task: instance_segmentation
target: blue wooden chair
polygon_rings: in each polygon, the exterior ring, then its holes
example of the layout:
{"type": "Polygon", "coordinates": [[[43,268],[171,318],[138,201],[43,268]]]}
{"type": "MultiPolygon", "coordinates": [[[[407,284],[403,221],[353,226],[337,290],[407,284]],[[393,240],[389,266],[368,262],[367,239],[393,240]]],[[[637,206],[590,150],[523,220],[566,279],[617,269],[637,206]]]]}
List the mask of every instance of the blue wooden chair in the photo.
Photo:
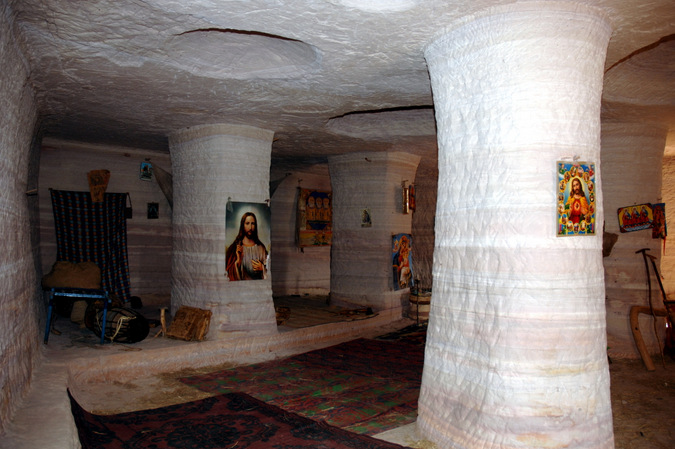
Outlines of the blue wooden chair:
{"type": "MultiPolygon", "coordinates": [[[[102,323],[106,323],[108,309],[111,302],[107,290],[78,288],[51,288],[50,290],[47,314],[47,319],[44,340],[44,344],[48,343],[49,336],[51,328],[52,317],[54,301],[61,297],[80,298],[87,300],[87,301],[99,299],[103,299],[103,308],[102,323]]],[[[104,345],[105,339],[105,324],[101,326],[101,332],[100,343],[104,345]]]]}

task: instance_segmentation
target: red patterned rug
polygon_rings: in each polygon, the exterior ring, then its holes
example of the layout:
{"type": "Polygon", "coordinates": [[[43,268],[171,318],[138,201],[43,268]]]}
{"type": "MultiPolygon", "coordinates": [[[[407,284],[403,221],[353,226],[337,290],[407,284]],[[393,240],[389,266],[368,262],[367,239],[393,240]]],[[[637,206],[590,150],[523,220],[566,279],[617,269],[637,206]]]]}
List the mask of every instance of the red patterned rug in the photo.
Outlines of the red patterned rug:
{"type": "Polygon", "coordinates": [[[241,393],[224,394],[192,402],[148,410],[111,415],[97,415],[86,412],[74,399],[68,391],[72,412],[77,426],[82,449],[180,449],[267,449],[271,448],[300,449],[311,448],[340,449],[399,449],[404,447],[367,436],[353,433],[288,412],[241,393]]]}
{"type": "Polygon", "coordinates": [[[218,394],[234,392],[243,392],[288,411],[360,434],[372,435],[414,422],[417,416],[417,402],[419,394],[424,356],[424,346],[400,341],[385,341],[365,339],[356,340],[283,359],[230,369],[213,373],[182,378],[182,382],[208,392],[218,394]]]}

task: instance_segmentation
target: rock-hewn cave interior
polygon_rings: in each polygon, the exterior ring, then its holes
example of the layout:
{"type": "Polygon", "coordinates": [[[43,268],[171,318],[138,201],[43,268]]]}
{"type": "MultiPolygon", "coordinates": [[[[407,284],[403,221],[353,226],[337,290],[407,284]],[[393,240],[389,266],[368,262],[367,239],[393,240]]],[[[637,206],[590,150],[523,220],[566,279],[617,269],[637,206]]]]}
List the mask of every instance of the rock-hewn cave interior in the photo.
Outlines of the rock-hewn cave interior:
{"type": "Polygon", "coordinates": [[[666,227],[670,201],[675,199],[675,24],[675,7],[671,1],[573,1],[307,0],[290,2],[266,0],[116,1],[0,0],[0,227],[5,234],[0,245],[0,447],[80,447],[66,389],[92,411],[117,413],[197,400],[208,394],[177,381],[180,376],[289,356],[361,338],[374,338],[416,323],[411,298],[429,292],[428,326],[416,421],[380,437],[415,448],[669,448],[675,445],[673,358],[661,354],[670,350],[667,312],[651,316],[675,290],[675,258],[666,227]],[[155,325],[163,308],[170,321],[182,307],[192,307],[210,313],[208,332],[200,342],[157,337],[156,326],[141,342],[99,344],[96,335],[62,315],[46,330],[49,297],[41,282],[63,256],[53,192],[92,193],[93,172],[109,175],[104,191],[123,199],[125,262],[115,266],[128,273],[120,300],[142,299],[142,310],[155,325]],[[257,208],[256,226],[267,257],[259,279],[231,269],[228,249],[235,240],[238,208],[257,208]],[[339,321],[306,325],[277,322],[284,297],[292,310],[319,298],[314,317],[336,315],[339,321]],[[410,239],[412,258],[404,283],[392,277],[401,234],[410,239]],[[330,201],[329,215],[310,217],[308,191],[330,201]],[[645,346],[637,345],[629,313],[635,305],[647,310],[636,318],[645,346]],[[660,275],[655,274],[640,249],[653,258],[660,275]]]}

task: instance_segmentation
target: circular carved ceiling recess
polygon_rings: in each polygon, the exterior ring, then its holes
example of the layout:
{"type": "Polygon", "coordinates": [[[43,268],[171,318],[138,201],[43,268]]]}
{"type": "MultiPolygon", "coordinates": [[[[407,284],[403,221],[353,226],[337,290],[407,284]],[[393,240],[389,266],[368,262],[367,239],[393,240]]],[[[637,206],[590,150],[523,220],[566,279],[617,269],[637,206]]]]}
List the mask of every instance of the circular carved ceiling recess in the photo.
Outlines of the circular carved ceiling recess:
{"type": "Polygon", "coordinates": [[[271,79],[299,77],[320,68],[320,54],[314,47],[303,42],[263,33],[228,29],[200,29],[181,33],[169,41],[164,49],[173,66],[199,76],[223,79],[271,79]]]}
{"type": "Polygon", "coordinates": [[[365,11],[374,12],[396,12],[405,11],[413,8],[419,4],[421,0],[333,0],[333,3],[337,3],[349,7],[365,11]]]}

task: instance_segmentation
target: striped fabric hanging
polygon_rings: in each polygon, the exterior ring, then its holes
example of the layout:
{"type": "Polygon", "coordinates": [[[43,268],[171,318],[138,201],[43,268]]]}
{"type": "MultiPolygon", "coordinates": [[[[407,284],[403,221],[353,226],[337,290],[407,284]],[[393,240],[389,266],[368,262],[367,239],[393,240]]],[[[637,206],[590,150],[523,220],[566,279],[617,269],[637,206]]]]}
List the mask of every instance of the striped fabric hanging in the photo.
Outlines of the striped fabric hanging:
{"type": "Polygon", "coordinates": [[[130,297],[130,280],[127,250],[127,240],[125,212],[127,193],[105,193],[103,202],[92,203],[90,192],[50,190],[54,217],[57,247],[57,261],[83,262],[88,261],[96,263],[101,270],[102,288],[115,295],[126,303],[130,297]]]}

